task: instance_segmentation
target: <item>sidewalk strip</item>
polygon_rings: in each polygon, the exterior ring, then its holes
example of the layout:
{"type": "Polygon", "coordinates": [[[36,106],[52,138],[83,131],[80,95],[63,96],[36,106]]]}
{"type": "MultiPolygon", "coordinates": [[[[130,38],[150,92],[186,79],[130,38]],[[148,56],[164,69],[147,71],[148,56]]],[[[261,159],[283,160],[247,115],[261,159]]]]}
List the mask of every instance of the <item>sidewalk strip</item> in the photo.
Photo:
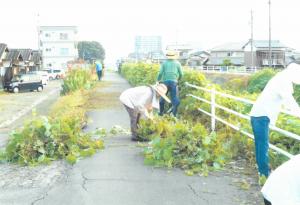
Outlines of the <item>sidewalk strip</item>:
{"type": "Polygon", "coordinates": [[[30,111],[35,107],[44,101],[49,97],[61,89],[59,88],[54,90],[53,90],[47,95],[40,98],[34,102],[30,106],[25,108],[19,112],[13,117],[11,119],[7,120],[0,124],[0,128],[4,128],[10,125],[17,120],[26,114],[30,111]]]}

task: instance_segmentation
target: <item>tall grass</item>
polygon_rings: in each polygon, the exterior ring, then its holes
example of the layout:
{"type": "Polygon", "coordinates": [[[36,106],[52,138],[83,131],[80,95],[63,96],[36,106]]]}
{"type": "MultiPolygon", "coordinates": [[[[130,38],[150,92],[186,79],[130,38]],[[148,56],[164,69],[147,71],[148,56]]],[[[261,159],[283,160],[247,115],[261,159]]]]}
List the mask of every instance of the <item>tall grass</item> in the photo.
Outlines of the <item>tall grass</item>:
{"type": "Polygon", "coordinates": [[[64,95],[68,94],[68,93],[76,91],[82,89],[89,89],[93,87],[95,85],[96,81],[94,74],[93,74],[91,69],[85,69],[87,70],[79,69],[74,69],[69,72],[67,76],[64,80],[62,85],[62,89],[61,94],[64,95]]]}

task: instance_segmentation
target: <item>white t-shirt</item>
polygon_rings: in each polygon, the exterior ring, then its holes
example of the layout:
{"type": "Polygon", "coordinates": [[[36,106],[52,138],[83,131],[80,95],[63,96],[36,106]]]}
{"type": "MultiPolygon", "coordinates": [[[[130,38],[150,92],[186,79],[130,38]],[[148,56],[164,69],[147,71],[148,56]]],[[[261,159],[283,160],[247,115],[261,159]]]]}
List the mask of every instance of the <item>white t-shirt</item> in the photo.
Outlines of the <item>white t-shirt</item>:
{"type": "MultiPolygon", "coordinates": [[[[299,106],[295,100],[293,96],[293,84],[292,80],[290,76],[293,75],[293,71],[291,72],[282,71],[277,74],[269,81],[251,109],[250,116],[256,117],[267,116],[270,120],[271,125],[275,125],[277,119],[280,112],[283,107],[300,116],[300,110],[299,106]]],[[[290,66],[298,66],[300,65],[293,64],[290,66]]],[[[294,73],[294,75],[298,75],[298,73],[294,73]]]]}
{"type": "Polygon", "coordinates": [[[137,86],[139,87],[130,88],[124,91],[120,96],[120,101],[127,106],[133,109],[136,109],[145,114],[145,113],[147,109],[145,108],[152,107],[158,109],[159,109],[159,100],[156,96],[155,90],[148,86],[137,86]]]}
{"type": "Polygon", "coordinates": [[[274,171],[271,174],[267,180],[261,191],[264,197],[274,205],[300,205],[300,154],[299,154],[283,164],[274,171]]]}

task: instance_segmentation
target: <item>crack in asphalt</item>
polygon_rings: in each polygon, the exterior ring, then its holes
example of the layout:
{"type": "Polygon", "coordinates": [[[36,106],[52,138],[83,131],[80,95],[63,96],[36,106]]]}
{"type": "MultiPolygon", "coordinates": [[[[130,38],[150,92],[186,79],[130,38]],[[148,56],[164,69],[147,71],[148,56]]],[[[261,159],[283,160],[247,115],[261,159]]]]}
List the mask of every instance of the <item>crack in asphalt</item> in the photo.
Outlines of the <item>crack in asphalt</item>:
{"type": "Polygon", "coordinates": [[[129,179],[119,178],[89,178],[85,176],[86,175],[82,173],[81,175],[83,180],[82,184],[81,185],[84,190],[88,191],[88,188],[87,190],[86,186],[89,181],[109,181],[126,182],[135,182],[133,183],[145,182],[149,181],[150,182],[154,180],[146,180],[142,179],[138,180],[129,179]]]}
{"type": "Polygon", "coordinates": [[[45,199],[48,195],[48,193],[51,189],[51,187],[48,187],[46,192],[44,193],[46,194],[41,195],[43,196],[35,200],[31,203],[31,205],[35,205],[36,203],[45,199]]]}
{"type": "Polygon", "coordinates": [[[84,173],[81,174],[81,175],[83,179],[83,181],[81,185],[82,189],[83,188],[87,193],[88,191],[86,187],[87,181],[91,179],[88,179],[84,174],[84,173]]]}
{"type": "Polygon", "coordinates": [[[194,195],[202,200],[207,202],[208,205],[210,204],[208,200],[205,198],[199,195],[193,187],[189,184],[188,185],[189,189],[192,191],[194,195]]]}
{"type": "MultiPolygon", "coordinates": [[[[56,184],[53,184],[49,186],[44,190],[46,190],[44,194],[39,198],[38,198],[29,204],[34,205],[40,201],[43,201],[48,195],[48,194],[52,189],[55,185],[56,184]]],[[[63,173],[64,177],[63,179],[62,177],[62,181],[65,181],[66,184],[69,178],[69,171],[73,168],[67,168],[64,174],[63,173]]]]}

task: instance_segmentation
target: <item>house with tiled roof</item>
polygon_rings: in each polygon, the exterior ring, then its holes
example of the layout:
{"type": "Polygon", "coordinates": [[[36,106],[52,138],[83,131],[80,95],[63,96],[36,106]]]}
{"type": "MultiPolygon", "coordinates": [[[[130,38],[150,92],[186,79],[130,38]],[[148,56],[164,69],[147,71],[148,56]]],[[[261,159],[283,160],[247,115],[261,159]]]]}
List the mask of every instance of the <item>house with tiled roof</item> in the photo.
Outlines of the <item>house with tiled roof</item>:
{"type": "MultiPolygon", "coordinates": [[[[273,68],[284,68],[288,62],[288,56],[295,50],[285,45],[278,40],[274,40],[272,41],[271,42],[271,55],[272,61],[271,63],[273,68]]],[[[267,40],[254,40],[253,43],[253,67],[268,67],[269,65],[269,41],[267,40]]],[[[248,67],[252,67],[251,41],[248,41],[244,46],[243,48],[245,53],[245,66],[248,67]]]]}
{"type": "Polygon", "coordinates": [[[41,70],[42,66],[42,56],[41,52],[40,52],[37,50],[33,50],[32,55],[33,65],[34,63],[32,70],[41,70]]]}
{"type": "Polygon", "coordinates": [[[7,61],[5,60],[7,55],[9,51],[6,44],[2,43],[0,43],[0,88],[2,87],[3,83],[3,81],[7,65],[7,61]]]}
{"type": "MultiPolygon", "coordinates": [[[[234,66],[245,66],[248,68],[260,68],[269,66],[269,40],[254,40],[253,43],[253,56],[251,51],[251,42],[250,40],[247,42],[227,43],[217,47],[210,49],[210,55],[209,59],[205,65],[212,66],[220,66],[224,65],[225,60],[230,63],[234,66]],[[254,57],[252,61],[252,56],[254,57]]],[[[284,68],[288,64],[289,60],[289,55],[290,57],[295,50],[283,44],[277,40],[272,40],[271,43],[272,63],[272,67],[277,68],[284,68]]]]}
{"type": "Polygon", "coordinates": [[[213,48],[209,50],[210,54],[209,60],[206,63],[206,65],[213,66],[219,66],[223,65],[225,60],[229,60],[230,61],[232,65],[239,66],[244,65],[244,51],[243,47],[245,44],[245,42],[234,42],[232,43],[227,43],[213,48]]]}
{"type": "Polygon", "coordinates": [[[16,49],[9,49],[9,51],[5,59],[8,63],[9,65],[6,69],[4,76],[4,81],[10,81],[13,77],[15,75],[20,73],[24,73],[25,71],[24,63],[22,54],[21,54],[20,50],[16,49]]]}

